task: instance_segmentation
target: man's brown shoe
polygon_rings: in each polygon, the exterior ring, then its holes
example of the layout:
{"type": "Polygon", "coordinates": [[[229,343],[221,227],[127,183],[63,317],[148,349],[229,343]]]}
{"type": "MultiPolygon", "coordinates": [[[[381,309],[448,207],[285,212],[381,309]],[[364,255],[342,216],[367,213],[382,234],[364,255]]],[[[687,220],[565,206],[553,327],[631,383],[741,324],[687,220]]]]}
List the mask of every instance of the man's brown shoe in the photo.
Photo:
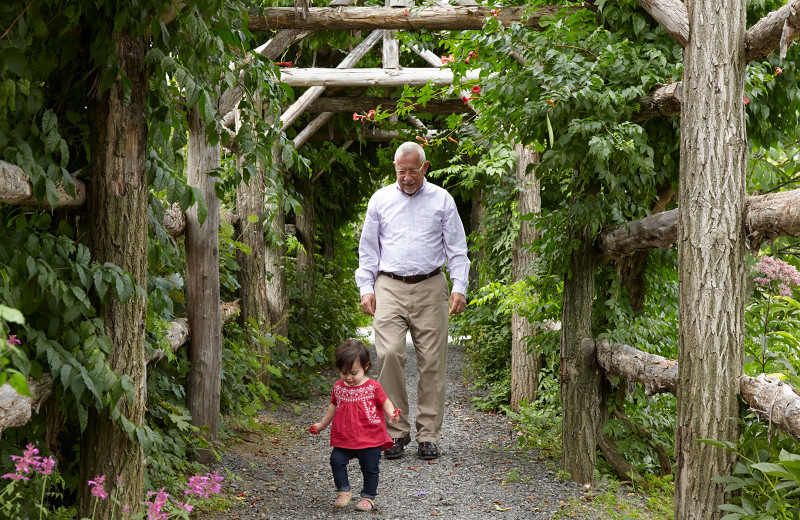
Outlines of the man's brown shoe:
{"type": "Polygon", "coordinates": [[[438,448],[436,444],[431,442],[419,442],[418,445],[418,457],[424,460],[429,460],[438,458],[440,454],[438,448]]]}
{"type": "Polygon", "coordinates": [[[400,438],[394,438],[392,439],[394,443],[393,446],[383,451],[383,454],[386,459],[394,459],[398,458],[402,456],[404,451],[404,447],[410,443],[411,440],[410,433],[405,436],[400,438]]]}

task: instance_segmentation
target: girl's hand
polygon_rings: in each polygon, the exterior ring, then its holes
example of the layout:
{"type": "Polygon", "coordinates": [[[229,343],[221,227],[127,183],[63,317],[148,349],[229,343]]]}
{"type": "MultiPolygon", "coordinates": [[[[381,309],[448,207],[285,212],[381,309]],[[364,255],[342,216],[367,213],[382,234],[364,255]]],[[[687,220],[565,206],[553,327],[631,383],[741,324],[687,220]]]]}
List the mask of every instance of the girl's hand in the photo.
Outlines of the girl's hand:
{"type": "Polygon", "coordinates": [[[319,434],[320,432],[320,431],[317,426],[317,424],[312,424],[309,428],[309,432],[312,434],[319,434]]]}
{"type": "Polygon", "coordinates": [[[392,416],[389,420],[390,424],[395,424],[399,421],[399,417],[401,413],[401,409],[395,408],[393,412],[392,416]]]}

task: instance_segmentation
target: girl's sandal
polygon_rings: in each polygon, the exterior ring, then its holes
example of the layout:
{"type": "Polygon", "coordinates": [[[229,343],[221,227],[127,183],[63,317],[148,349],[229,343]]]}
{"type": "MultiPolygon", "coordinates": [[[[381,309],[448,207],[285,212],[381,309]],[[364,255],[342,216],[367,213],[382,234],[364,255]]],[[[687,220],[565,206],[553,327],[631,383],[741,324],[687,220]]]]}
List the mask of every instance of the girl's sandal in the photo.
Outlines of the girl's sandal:
{"type": "Polygon", "coordinates": [[[374,505],[374,501],[368,498],[362,497],[355,507],[355,510],[362,511],[369,511],[373,509],[374,505]]]}
{"type": "Polygon", "coordinates": [[[352,494],[351,490],[346,492],[339,492],[333,504],[334,507],[341,508],[346,507],[350,502],[352,498],[352,494]]]}

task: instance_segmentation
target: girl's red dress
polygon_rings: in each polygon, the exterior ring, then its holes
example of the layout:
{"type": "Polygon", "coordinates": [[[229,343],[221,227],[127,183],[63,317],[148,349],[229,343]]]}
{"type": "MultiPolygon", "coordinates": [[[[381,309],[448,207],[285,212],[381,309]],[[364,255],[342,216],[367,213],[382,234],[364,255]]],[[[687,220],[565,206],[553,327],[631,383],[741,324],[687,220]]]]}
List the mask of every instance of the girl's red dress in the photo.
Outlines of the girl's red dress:
{"type": "Polygon", "coordinates": [[[373,379],[369,379],[357,387],[349,387],[341,380],[337,381],[332,390],[331,403],[338,406],[331,425],[330,446],[350,449],[360,449],[380,446],[383,451],[394,444],[388,433],[382,407],[387,398],[386,394],[378,382],[373,379]]]}

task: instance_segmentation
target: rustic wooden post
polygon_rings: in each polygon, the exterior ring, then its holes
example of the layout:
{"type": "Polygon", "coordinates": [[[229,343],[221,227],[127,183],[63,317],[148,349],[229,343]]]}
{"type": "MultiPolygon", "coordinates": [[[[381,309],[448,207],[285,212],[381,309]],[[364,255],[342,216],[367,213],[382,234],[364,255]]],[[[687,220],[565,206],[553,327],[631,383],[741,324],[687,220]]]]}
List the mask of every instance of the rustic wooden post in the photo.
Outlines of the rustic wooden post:
{"type": "MultiPolygon", "coordinates": [[[[255,171],[250,177],[248,182],[242,181],[237,189],[236,206],[238,215],[237,230],[239,241],[247,245],[251,251],[250,255],[242,251],[237,251],[237,262],[240,267],[238,279],[240,286],[238,293],[241,307],[240,320],[242,327],[248,331],[251,321],[259,324],[265,322],[268,311],[266,257],[266,246],[264,238],[264,223],[265,217],[264,200],[266,189],[263,164],[255,164],[255,171]]],[[[269,363],[269,350],[267,345],[251,342],[251,353],[264,363],[269,363]]],[[[270,383],[270,370],[263,369],[258,375],[259,381],[268,387],[270,383]]],[[[239,129],[238,110],[235,124],[237,133],[239,129]]],[[[239,168],[243,167],[239,158],[239,168]]]]}
{"type": "Polygon", "coordinates": [[[303,247],[297,251],[297,271],[302,277],[300,287],[307,296],[304,301],[306,307],[310,306],[313,297],[314,287],[314,251],[316,246],[315,235],[314,190],[314,186],[307,173],[302,173],[300,178],[295,178],[295,187],[301,198],[300,202],[301,208],[295,219],[298,240],[303,247]]]}
{"type": "Polygon", "coordinates": [[[735,442],[739,435],[738,423],[731,418],[739,416],[739,380],[743,370],[745,283],[745,244],[744,221],[747,151],[744,111],[746,5],[744,0],[721,0],[717,2],[689,2],[690,37],[684,52],[684,106],[681,123],[680,168],[678,222],[679,316],[679,344],[677,392],[675,518],[679,520],[720,518],[723,514],[717,507],[726,501],[725,484],[713,482],[712,477],[731,474],[737,457],[735,453],[700,442],[702,438],[735,442]]]}
{"type": "MultiPolygon", "coordinates": [[[[187,393],[187,404],[192,417],[192,425],[207,429],[205,433],[210,442],[218,438],[221,386],[221,369],[222,349],[219,274],[219,201],[215,189],[216,179],[206,173],[220,165],[220,155],[219,144],[212,145],[208,142],[202,118],[197,107],[193,107],[189,114],[188,171],[187,184],[199,189],[208,209],[205,221],[201,223],[198,217],[198,202],[187,210],[186,255],[187,317],[192,334],[189,355],[191,365],[187,393]]],[[[197,460],[204,463],[213,462],[214,456],[210,449],[199,450],[196,456],[197,460]]]]}
{"type": "MultiPolygon", "coordinates": [[[[278,201],[267,203],[267,219],[271,224],[271,234],[276,237],[276,241],[270,241],[265,251],[265,264],[268,280],[267,287],[268,315],[268,321],[270,328],[273,333],[283,337],[288,337],[288,311],[289,307],[286,283],[285,260],[286,253],[285,242],[285,214],[281,200],[283,196],[281,191],[278,195],[278,201]]],[[[276,175],[282,176],[283,162],[278,139],[273,147],[273,169],[277,172],[276,175]]],[[[286,351],[287,345],[283,342],[277,341],[274,348],[279,351],[286,351]]]]}
{"type": "MultiPolygon", "coordinates": [[[[146,97],[147,76],[144,58],[147,48],[144,38],[127,33],[115,32],[111,37],[120,73],[112,86],[87,103],[91,114],[90,140],[92,177],[89,211],[90,245],[94,261],[113,263],[132,276],[134,284],[147,287],[147,218],[148,188],[144,162],[147,145],[146,97]]],[[[81,517],[91,516],[95,505],[97,518],[111,518],[114,504],[95,501],[85,483],[97,475],[108,475],[107,489],[116,489],[116,497],[120,506],[137,508],[145,496],[144,479],[145,473],[144,456],[141,444],[130,437],[111,416],[108,409],[99,412],[91,406],[87,427],[81,439],[80,476],[81,483],[78,487],[78,512],[81,517]],[[116,476],[123,478],[124,486],[116,486],[116,476]]],[[[131,396],[123,395],[117,406],[121,415],[137,426],[143,426],[147,401],[145,359],[146,351],[145,342],[146,298],[134,289],[129,301],[121,303],[109,294],[98,310],[110,342],[109,363],[117,375],[129,377],[133,392],[131,396]]]]}
{"type": "Polygon", "coordinates": [[[581,243],[571,254],[568,272],[564,282],[562,316],[561,355],[560,371],[563,414],[562,419],[562,470],[570,475],[573,481],[584,484],[593,484],[596,459],[596,451],[599,429],[600,379],[591,332],[592,310],[594,294],[594,255],[590,231],[585,227],[581,229],[571,229],[571,236],[581,243]]]}
{"type": "MultiPolygon", "coordinates": [[[[521,401],[535,401],[538,387],[538,379],[541,366],[540,356],[535,352],[531,352],[528,346],[528,339],[534,331],[529,321],[515,309],[512,315],[511,388],[511,406],[513,411],[519,411],[521,401]]],[[[540,184],[534,169],[528,168],[539,162],[538,154],[530,148],[517,143],[515,147],[518,157],[515,173],[519,187],[517,194],[518,207],[520,216],[531,214],[539,214],[541,210],[540,184]]],[[[538,231],[532,225],[530,220],[521,220],[519,233],[515,239],[512,254],[512,278],[515,283],[528,276],[528,269],[536,258],[528,247],[538,236],[538,231]]]]}

